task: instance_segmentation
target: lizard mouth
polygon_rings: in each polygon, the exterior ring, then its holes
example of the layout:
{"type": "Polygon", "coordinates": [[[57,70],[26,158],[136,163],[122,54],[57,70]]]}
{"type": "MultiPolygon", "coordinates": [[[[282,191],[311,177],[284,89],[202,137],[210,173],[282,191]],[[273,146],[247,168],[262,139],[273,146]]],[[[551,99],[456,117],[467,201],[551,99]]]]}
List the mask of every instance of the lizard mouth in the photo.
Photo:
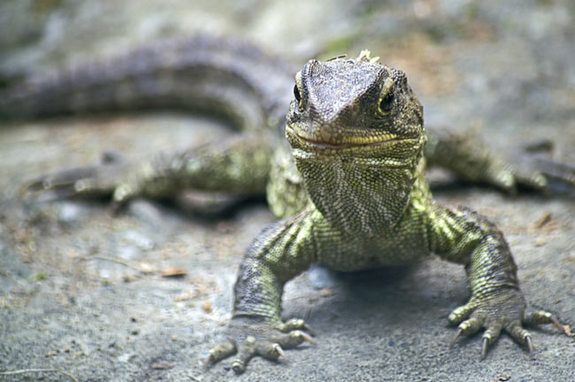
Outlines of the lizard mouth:
{"type": "Polygon", "coordinates": [[[359,148],[371,148],[375,149],[380,146],[383,146],[399,142],[413,140],[406,137],[399,137],[393,134],[387,134],[383,136],[369,138],[353,136],[349,136],[339,139],[332,139],[305,134],[297,131],[293,128],[288,127],[286,131],[290,142],[294,145],[304,149],[307,148],[312,150],[325,151],[359,148]]]}
{"type": "Polygon", "coordinates": [[[318,148],[332,149],[341,148],[366,147],[370,147],[382,145],[392,142],[396,142],[404,140],[401,138],[392,138],[366,142],[356,141],[351,141],[331,142],[312,138],[302,137],[301,135],[297,135],[297,137],[300,141],[304,142],[308,145],[318,148]]]}

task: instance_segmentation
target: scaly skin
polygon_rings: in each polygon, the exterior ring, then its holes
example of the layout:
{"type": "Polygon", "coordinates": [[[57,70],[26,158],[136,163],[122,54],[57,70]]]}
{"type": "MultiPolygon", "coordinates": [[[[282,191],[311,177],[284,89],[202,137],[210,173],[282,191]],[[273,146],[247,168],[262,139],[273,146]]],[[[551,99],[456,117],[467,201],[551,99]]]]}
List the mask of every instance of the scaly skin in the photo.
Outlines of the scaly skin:
{"type": "Polygon", "coordinates": [[[557,319],[547,312],[526,313],[526,303],[519,286],[515,264],[502,234],[486,219],[467,209],[452,210],[435,203],[424,178],[423,152],[426,139],[421,106],[409,87],[404,73],[379,64],[364,54],[355,60],[338,59],[328,62],[310,61],[296,76],[296,94],[287,117],[286,135],[291,145],[293,157],[311,201],[299,214],[285,219],[266,229],[254,242],[243,259],[235,287],[234,314],[228,340],[212,349],[209,360],[212,364],[238,350],[231,367],[238,373],[244,371],[251,357],[258,355],[273,359],[279,356],[284,345],[291,347],[306,340],[301,331],[305,327],[303,321],[289,334],[279,334],[282,322],[280,317],[281,297],[284,284],[314,263],[339,271],[354,271],[389,265],[410,264],[435,253],[444,259],[465,265],[472,295],[470,301],[449,315],[449,322],[459,325],[458,335],[470,335],[485,327],[482,354],[486,355],[488,348],[504,330],[520,343],[532,349],[531,334],[521,326],[527,323],[554,323],[559,327],[557,319]]]}
{"type": "Polygon", "coordinates": [[[526,312],[526,303],[519,286],[515,264],[501,232],[485,218],[467,209],[449,209],[434,202],[424,177],[426,159],[454,170],[471,181],[486,181],[508,190],[520,182],[540,188],[545,187],[545,179],[540,173],[518,174],[475,141],[451,135],[434,135],[427,146],[422,107],[408,85],[404,72],[381,65],[365,51],[356,59],[337,58],[326,62],[311,60],[298,73],[284,131],[291,148],[272,137],[274,129],[283,126],[278,114],[291,82],[274,60],[251,47],[213,39],[201,38],[184,46],[194,50],[185,60],[178,59],[186,50],[178,45],[172,46],[171,62],[157,58],[153,49],[134,54],[145,64],[139,72],[106,73],[95,67],[85,73],[102,73],[102,82],[82,80],[73,87],[68,72],[35,88],[14,91],[0,106],[0,111],[13,116],[52,115],[68,112],[174,106],[207,109],[234,121],[245,133],[229,140],[136,165],[112,163],[102,167],[78,169],[45,177],[30,185],[29,190],[53,190],[68,195],[112,194],[115,203],[123,203],[135,197],[170,197],[183,188],[257,194],[266,190],[271,210],[284,219],[266,228],[253,242],[242,261],[234,291],[234,309],[226,340],[213,348],[208,358],[209,365],[237,353],[231,364],[235,372],[241,373],[256,354],[272,360],[305,341],[312,341],[305,322],[298,320],[281,321],[281,298],[284,284],[315,263],[342,272],[418,262],[434,253],[447,260],[465,265],[472,296],[467,304],[451,312],[449,321],[460,326],[456,337],[473,334],[484,327],[482,356],[504,330],[520,343],[532,350],[531,336],[522,325],[552,323],[561,328],[556,318],[546,311],[526,312]],[[257,68],[278,76],[268,83],[255,75],[257,68]],[[93,94],[101,94],[94,103],[88,102],[93,94]],[[255,56],[260,67],[253,68],[255,56]]]}

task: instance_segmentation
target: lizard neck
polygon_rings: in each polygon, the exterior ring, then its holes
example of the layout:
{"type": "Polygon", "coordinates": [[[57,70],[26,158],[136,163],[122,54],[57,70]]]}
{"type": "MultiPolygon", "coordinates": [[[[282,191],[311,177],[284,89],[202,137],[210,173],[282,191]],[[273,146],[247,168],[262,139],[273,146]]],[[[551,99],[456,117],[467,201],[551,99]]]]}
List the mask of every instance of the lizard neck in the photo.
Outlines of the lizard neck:
{"type": "Polygon", "coordinates": [[[306,189],[314,205],[332,225],[347,232],[373,236],[390,231],[401,219],[410,201],[410,197],[422,160],[422,151],[425,140],[424,136],[419,143],[395,155],[383,157],[349,157],[334,155],[323,155],[294,148],[293,153],[297,167],[303,177],[306,189]]]}

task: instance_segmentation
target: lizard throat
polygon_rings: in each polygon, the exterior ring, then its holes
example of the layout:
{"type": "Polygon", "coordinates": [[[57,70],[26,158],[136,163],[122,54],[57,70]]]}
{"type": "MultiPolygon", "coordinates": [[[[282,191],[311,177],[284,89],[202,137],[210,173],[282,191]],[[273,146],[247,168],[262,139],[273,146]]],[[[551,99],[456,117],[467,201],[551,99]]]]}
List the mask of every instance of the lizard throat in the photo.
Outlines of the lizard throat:
{"type": "Polygon", "coordinates": [[[390,231],[401,219],[408,204],[415,179],[416,168],[422,155],[414,155],[404,160],[375,158],[352,158],[334,155],[326,156],[294,148],[293,153],[298,170],[302,174],[306,188],[312,201],[317,208],[331,224],[347,232],[358,232],[372,236],[390,231]]]}

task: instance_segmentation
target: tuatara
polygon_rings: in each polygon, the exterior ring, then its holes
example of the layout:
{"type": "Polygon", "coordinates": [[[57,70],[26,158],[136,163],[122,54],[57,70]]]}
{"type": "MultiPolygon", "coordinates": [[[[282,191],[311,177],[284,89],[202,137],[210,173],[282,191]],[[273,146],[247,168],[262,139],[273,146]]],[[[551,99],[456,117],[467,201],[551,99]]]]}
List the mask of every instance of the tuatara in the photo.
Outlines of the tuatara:
{"type": "Polygon", "coordinates": [[[468,303],[452,311],[447,320],[458,327],[456,339],[483,330],[482,356],[504,331],[532,351],[532,337],[523,325],[553,324],[563,330],[557,318],[547,311],[529,311],[517,278],[517,269],[503,234],[484,217],[468,209],[451,209],[434,202],[424,175],[426,162],[443,166],[468,181],[488,183],[511,192],[519,183],[543,191],[547,186],[546,176],[536,171],[521,174],[476,139],[456,134],[426,133],[423,124],[423,109],[402,71],[381,64],[365,50],[355,59],[339,57],[326,61],[311,60],[293,77],[293,70],[279,58],[268,55],[252,45],[232,39],[201,36],[140,49],[110,62],[69,69],[11,89],[0,100],[0,114],[10,117],[44,117],[67,114],[172,108],[206,112],[227,118],[241,131],[229,139],[143,163],[111,164],[70,170],[48,175],[28,185],[27,191],[53,192],[66,196],[111,195],[116,207],[136,198],[162,198],[175,196],[184,189],[250,194],[266,194],[271,210],[282,220],[264,229],[249,248],[242,260],[234,290],[235,300],[227,340],[215,346],[208,355],[208,365],[234,354],[233,371],[243,373],[250,359],[257,355],[276,360],[287,349],[312,340],[304,320],[282,321],[280,307],[284,284],[315,263],[341,272],[418,262],[434,253],[447,260],[464,265],[472,294],[468,303]]]}

